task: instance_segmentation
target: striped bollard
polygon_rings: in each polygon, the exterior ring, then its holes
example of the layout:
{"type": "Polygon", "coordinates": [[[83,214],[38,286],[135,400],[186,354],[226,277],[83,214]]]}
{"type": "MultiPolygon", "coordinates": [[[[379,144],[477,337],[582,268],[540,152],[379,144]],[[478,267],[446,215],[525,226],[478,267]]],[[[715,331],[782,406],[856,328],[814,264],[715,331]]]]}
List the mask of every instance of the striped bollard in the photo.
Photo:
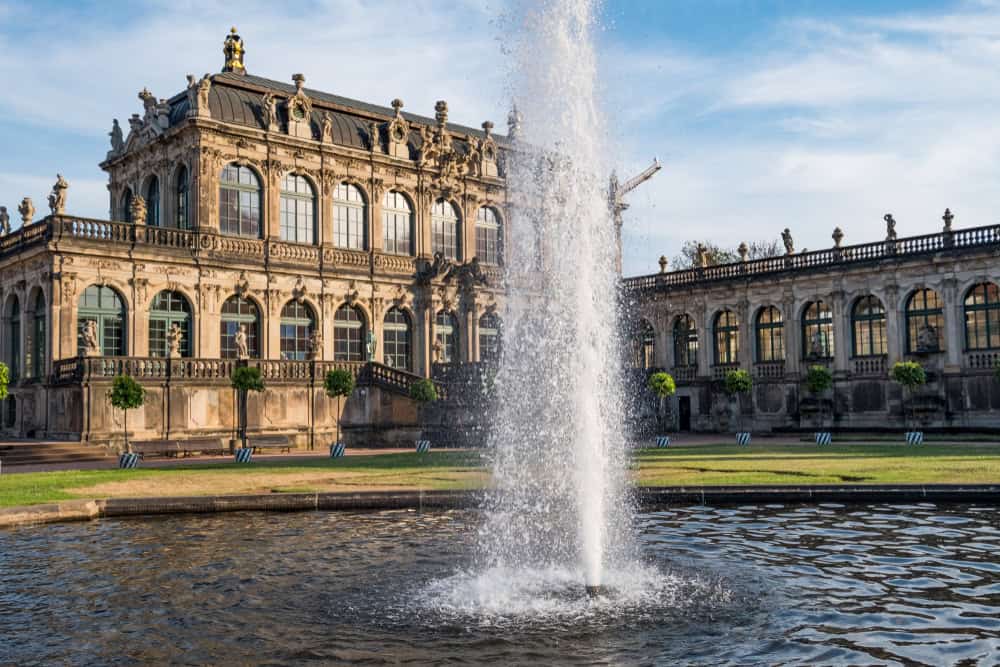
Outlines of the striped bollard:
{"type": "Polygon", "coordinates": [[[237,448],[235,451],[235,463],[251,463],[252,459],[253,449],[252,447],[247,447],[245,448],[237,448]]]}
{"type": "Polygon", "coordinates": [[[664,448],[669,446],[671,442],[670,436],[657,436],[655,439],[655,444],[657,448],[664,448]]]}
{"type": "Polygon", "coordinates": [[[416,453],[421,454],[430,452],[430,440],[416,440],[416,453]]]}
{"type": "Polygon", "coordinates": [[[815,441],[817,445],[827,445],[831,444],[832,440],[832,434],[829,432],[816,432],[815,435],[815,441]]]}
{"type": "Polygon", "coordinates": [[[344,443],[338,442],[330,445],[330,458],[339,458],[344,456],[346,448],[344,443]]]}
{"type": "Polygon", "coordinates": [[[122,453],[119,458],[119,469],[132,469],[137,468],[140,456],[138,453],[122,453]]]}
{"type": "Polygon", "coordinates": [[[924,433],[919,431],[914,431],[905,433],[907,445],[919,445],[923,444],[924,438],[924,433]]]}
{"type": "Polygon", "coordinates": [[[736,435],[736,439],[737,445],[744,446],[749,446],[751,441],[751,432],[738,432],[736,435]]]}

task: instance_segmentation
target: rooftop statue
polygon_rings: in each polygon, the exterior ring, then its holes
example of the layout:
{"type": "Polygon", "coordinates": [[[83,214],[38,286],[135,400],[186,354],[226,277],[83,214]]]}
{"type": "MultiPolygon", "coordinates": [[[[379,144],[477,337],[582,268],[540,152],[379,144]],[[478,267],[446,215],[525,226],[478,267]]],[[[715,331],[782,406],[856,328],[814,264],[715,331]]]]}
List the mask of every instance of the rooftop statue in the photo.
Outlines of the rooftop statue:
{"type": "Polygon", "coordinates": [[[66,198],[69,185],[61,174],[57,174],[57,179],[48,198],[48,202],[52,215],[61,215],[65,213],[66,198]]]}
{"type": "Polygon", "coordinates": [[[278,117],[277,106],[277,98],[273,93],[269,92],[262,97],[262,118],[266,130],[276,129],[272,126],[277,126],[278,117]]]}
{"type": "Polygon", "coordinates": [[[25,197],[20,204],[17,211],[20,213],[22,220],[22,226],[26,226],[30,224],[35,214],[35,208],[30,197],[25,197]]]}
{"type": "Polygon", "coordinates": [[[697,246],[696,250],[698,266],[700,268],[706,268],[709,266],[708,249],[704,244],[700,243],[697,246]]]}
{"type": "Polygon", "coordinates": [[[10,233],[10,228],[9,215],[6,207],[0,205],[0,233],[5,235],[10,233]]]}
{"type": "Polygon", "coordinates": [[[885,214],[883,218],[886,224],[886,241],[895,241],[897,238],[897,234],[895,229],[896,225],[896,222],[891,214],[885,214]]]}
{"type": "Polygon", "coordinates": [[[111,152],[113,155],[117,155],[123,152],[125,148],[122,130],[117,119],[113,119],[113,125],[109,134],[111,146],[111,152]]]}
{"type": "Polygon", "coordinates": [[[782,241],[785,247],[786,255],[791,255],[795,253],[793,239],[789,228],[785,228],[781,234],[782,241]]]}

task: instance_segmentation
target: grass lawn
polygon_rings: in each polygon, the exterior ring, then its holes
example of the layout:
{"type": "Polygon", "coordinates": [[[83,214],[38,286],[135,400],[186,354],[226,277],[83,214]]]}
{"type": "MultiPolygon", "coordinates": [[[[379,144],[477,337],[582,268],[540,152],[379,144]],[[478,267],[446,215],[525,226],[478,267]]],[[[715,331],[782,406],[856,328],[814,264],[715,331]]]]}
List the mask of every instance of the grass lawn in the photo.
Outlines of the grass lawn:
{"type": "MultiPolygon", "coordinates": [[[[490,481],[478,452],[437,451],[426,454],[407,453],[283,462],[271,461],[242,466],[234,464],[198,464],[130,470],[96,470],[0,475],[0,508],[79,498],[208,495],[224,494],[421,489],[425,490],[482,488],[490,481]]],[[[674,445],[665,449],[643,449],[635,454],[633,472],[637,484],[651,486],[679,486],[812,484],[947,483],[1000,483],[1000,445],[969,444],[910,447],[899,444],[835,444],[823,447],[807,444],[773,444],[756,442],[748,448],[727,444],[690,446],[674,445]]]]}

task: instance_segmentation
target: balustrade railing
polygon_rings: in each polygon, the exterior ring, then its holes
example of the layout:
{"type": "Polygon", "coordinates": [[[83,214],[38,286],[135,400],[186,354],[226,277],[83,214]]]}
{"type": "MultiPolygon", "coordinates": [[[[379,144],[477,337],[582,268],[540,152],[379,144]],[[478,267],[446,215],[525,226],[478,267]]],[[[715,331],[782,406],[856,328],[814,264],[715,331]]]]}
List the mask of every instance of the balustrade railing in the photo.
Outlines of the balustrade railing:
{"type": "Polygon", "coordinates": [[[887,370],[887,359],[885,355],[880,356],[864,357],[859,357],[852,359],[852,369],[854,375],[865,376],[878,376],[882,377],[886,376],[887,370]]]}
{"type": "Polygon", "coordinates": [[[674,367],[669,371],[674,378],[676,383],[688,383],[692,382],[696,379],[698,372],[697,366],[682,366],[678,367],[674,367]]]}
{"type": "Polygon", "coordinates": [[[754,376],[761,378],[783,378],[785,374],[785,361],[772,361],[770,362],[762,362],[754,364],[754,376]]]}
{"type": "Polygon", "coordinates": [[[797,270],[808,270],[816,268],[938,252],[951,249],[964,249],[1000,245],[1000,224],[946,232],[822,250],[782,256],[689,269],[624,279],[623,286],[626,291],[638,291],[669,288],[675,286],[701,282],[717,281],[797,270]]]}
{"type": "MultiPolygon", "coordinates": [[[[77,382],[87,379],[110,378],[120,374],[127,374],[139,379],[206,380],[228,381],[239,362],[233,359],[139,357],[79,357],[53,361],[51,381],[58,384],[77,382]]],[[[247,365],[259,368],[265,382],[308,382],[312,380],[321,383],[327,371],[337,368],[348,370],[356,377],[367,362],[268,360],[248,360],[247,365]]]]}
{"type": "Polygon", "coordinates": [[[717,364],[712,366],[712,378],[716,380],[720,380],[724,379],[727,373],[734,370],[738,370],[740,366],[737,362],[732,364],[717,364]]]}
{"type": "Polygon", "coordinates": [[[991,351],[985,350],[983,351],[974,351],[966,352],[964,356],[964,364],[965,368],[975,370],[994,370],[1000,362],[1000,351],[996,350],[991,351]]]}

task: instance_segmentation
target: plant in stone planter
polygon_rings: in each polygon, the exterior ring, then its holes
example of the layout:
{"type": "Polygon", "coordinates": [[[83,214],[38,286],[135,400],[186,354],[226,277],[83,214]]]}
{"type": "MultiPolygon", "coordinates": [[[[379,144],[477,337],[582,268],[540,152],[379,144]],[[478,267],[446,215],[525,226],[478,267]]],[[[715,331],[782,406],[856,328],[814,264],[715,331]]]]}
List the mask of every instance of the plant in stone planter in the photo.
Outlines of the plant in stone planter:
{"type": "Polygon", "coordinates": [[[665,408],[666,401],[676,393],[676,384],[674,378],[668,373],[660,371],[652,374],[648,381],[648,387],[659,400],[657,415],[657,419],[660,431],[665,430],[666,413],[665,408]]]}
{"type": "Polygon", "coordinates": [[[744,434],[743,423],[743,416],[739,397],[744,394],[749,395],[752,388],[752,379],[749,373],[743,369],[729,370],[725,376],[723,385],[726,392],[730,397],[735,398],[736,402],[739,432],[744,434]]]}
{"type": "Polygon", "coordinates": [[[353,375],[349,371],[341,369],[335,370],[331,370],[324,376],[324,388],[326,393],[329,397],[337,399],[337,443],[341,442],[341,426],[340,422],[341,410],[341,399],[348,396],[353,392],[355,385],[355,380],[353,375]]]}
{"type": "Polygon", "coordinates": [[[424,406],[437,400],[438,396],[436,387],[431,379],[423,378],[412,383],[409,390],[409,395],[418,405],[418,412],[421,425],[423,422],[423,418],[424,406]]]}
{"type": "Polygon", "coordinates": [[[145,390],[136,380],[127,374],[115,376],[109,395],[109,399],[113,407],[123,410],[123,423],[125,451],[131,454],[131,447],[128,440],[127,419],[128,410],[142,406],[145,401],[145,390]]]}
{"type": "Polygon", "coordinates": [[[919,363],[911,361],[904,361],[895,363],[890,371],[890,378],[901,386],[903,390],[903,410],[904,428],[907,428],[908,421],[906,411],[906,394],[910,394],[910,401],[912,402],[915,390],[926,383],[927,379],[925,370],[919,363]]]}
{"type": "Polygon", "coordinates": [[[246,431],[247,427],[247,409],[248,395],[249,391],[262,392],[265,388],[259,368],[242,365],[235,368],[231,377],[231,385],[237,393],[238,411],[238,431],[242,449],[246,449],[247,445],[246,431]]]}
{"type": "Polygon", "coordinates": [[[10,377],[9,369],[7,365],[1,362],[0,363],[0,401],[5,400],[8,396],[8,392],[10,377]]]}
{"type": "Polygon", "coordinates": [[[813,396],[817,400],[819,419],[818,429],[822,429],[825,421],[825,407],[822,400],[822,394],[833,386],[833,375],[828,367],[821,365],[813,365],[808,368],[805,380],[805,384],[807,389],[813,396]]]}

